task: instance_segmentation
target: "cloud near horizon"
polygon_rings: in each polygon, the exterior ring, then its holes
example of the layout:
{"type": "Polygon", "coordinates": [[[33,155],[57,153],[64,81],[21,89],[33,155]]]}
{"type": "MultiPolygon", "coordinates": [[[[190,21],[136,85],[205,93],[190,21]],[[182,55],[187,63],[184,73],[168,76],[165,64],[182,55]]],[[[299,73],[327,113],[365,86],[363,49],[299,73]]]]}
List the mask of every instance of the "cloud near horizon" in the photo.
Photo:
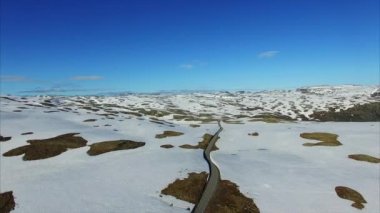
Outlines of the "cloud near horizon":
{"type": "Polygon", "coordinates": [[[101,80],[104,78],[101,76],[75,76],[71,78],[71,80],[78,81],[92,81],[101,80]]]}
{"type": "Polygon", "coordinates": [[[1,75],[0,78],[0,82],[25,82],[30,81],[32,80],[24,76],[12,75],[1,75]]]}
{"type": "Polygon", "coordinates": [[[180,68],[185,69],[191,69],[195,66],[192,64],[183,64],[179,66],[180,68]]]}
{"type": "Polygon", "coordinates": [[[259,58],[272,58],[279,54],[279,51],[273,50],[269,51],[260,52],[258,55],[259,58]]]}

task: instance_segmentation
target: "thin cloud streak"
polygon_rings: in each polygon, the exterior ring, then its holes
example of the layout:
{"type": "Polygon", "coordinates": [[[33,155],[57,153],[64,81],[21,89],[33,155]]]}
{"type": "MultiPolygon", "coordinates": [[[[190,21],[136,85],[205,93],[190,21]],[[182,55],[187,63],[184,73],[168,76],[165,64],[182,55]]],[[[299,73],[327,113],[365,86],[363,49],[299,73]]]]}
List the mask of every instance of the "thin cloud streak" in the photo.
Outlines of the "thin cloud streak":
{"type": "Polygon", "coordinates": [[[191,69],[195,66],[191,64],[183,64],[179,66],[181,67],[179,68],[186,69],[191,69]]]}
{"type": "Polygon", "coordinates": [[[32,80],[24,76],[12,75],[3,75],[5,76],[0,76],[0,82],[27,82],[32,80]]]}
{"type": "Polygon", "coordinates": [[[258,57],[261,58],[272,58],[279,54],[279,51],[273,50],[269,51],[265,51],[258,54],[258,57]]]}
{"type": "Polygon", "coordinates": [[[104,78],[101,76],[97,76],[93,75],[95,76],[75,76],[71,78],[71,80],[78,81],[92,81],[101,80],[104,78]]]}

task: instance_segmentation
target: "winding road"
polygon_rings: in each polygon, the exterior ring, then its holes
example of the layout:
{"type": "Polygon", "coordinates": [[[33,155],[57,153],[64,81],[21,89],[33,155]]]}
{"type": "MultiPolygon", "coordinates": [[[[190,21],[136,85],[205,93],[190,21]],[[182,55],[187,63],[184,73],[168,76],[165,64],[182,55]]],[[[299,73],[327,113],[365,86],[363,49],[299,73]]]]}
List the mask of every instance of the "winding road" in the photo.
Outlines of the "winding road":
{"type": "Polygon", "coordinates": [[[204,151],[204,157],[209,165],[209,176],[208,181],[201,198],[198,203],[194,207],[192,212],[195,213],[204,213],[206,208],[207,208],[209,202],[213,196],[216,190],[221,179],[220,178],[220,172],[218,168],[212,160],[210,156],[210,153],[216,142],[218,138],[219,134],[223,129],[223,128],[220,123],[220,121],[218,121],[219,129],[213,136],[210,140],[210,141],[207,147],[204,151]]]}

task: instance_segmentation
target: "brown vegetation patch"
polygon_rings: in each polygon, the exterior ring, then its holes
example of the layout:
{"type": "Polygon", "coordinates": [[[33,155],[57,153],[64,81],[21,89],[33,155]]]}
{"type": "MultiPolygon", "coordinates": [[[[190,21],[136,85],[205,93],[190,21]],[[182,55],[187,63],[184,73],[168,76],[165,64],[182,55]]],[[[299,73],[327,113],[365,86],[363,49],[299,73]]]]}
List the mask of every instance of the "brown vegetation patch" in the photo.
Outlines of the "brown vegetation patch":
{"type": "Polygon", "coordinates": [[[322,141],[321,142],[315,143],[305,143],[302,145],[307,146],[338,146],[343,145],[337,140],[338,136],[338,135],[330,133],[315,132],[311,133],[303,133],[299,136],[306,139],[322,141]]]}
{"type": "Polygon", "coordinates": [[[3,213],[8,213],[15,209],[15,203],[13,193],[12,191],[7,191],[9,192],[0,193],[0,212],[3,213]]]}
{"type": "Polygon", "coordinates": [[[139,113],[147,116],[162,117],[170,114],[169,112],[153,109],[145,110],[147,109],[141,108],[136,108],[135,110],[139,111],[137,112],[139,113]]]}
{"type": "Polygon", "coordinates": [[[3,142],[11,140],[12,137],[4,137],[0,135],[0,142],[3,142]]]}
{"type": "Polygon", "coordinates": [[[127,140],[118,140],[116,141],[108,141],[95,143],[90,145],[90,149],[87,151],[88,155],[93,156],[103,154],[108,152],[122,150],[135,149],[141,147],[145,145],[145,142],[138,142],[127,140]]]}
{"type": "Polygon", "coordinates": [[[253,119],[249,120],[250,121],[261,121],[267,123],[277,123],[289,121],[293,121],[295,120],[290,117],[285,115],[279,114],[264,113],[259,115],[253,116],[253,119]]]}
{"type": "Polygon", "coordinates": [[[258,132],[254,132],[252,133],[248,133],[249,136],[259,136],[259,133],[258,132]]]}
{"type": "Polygon", "coordinates": [[[360,193],[353,189],[343,186],[337,186],[335,189],[335,190],[337,194],[340,198],[348,200],[353,201],[353,204],[350,206],[356,207],[354,208],[360,209],[364,208],[364,207],[363,203],[367,203],[363,196],[360,193]]]}
{"type": "MultiPolygon", "coordinates": [[[[199,142],[198,145],[192,145],[186,144],[179,146],[179,147],[187,149],[201,149],[205,150],[207,147],[209,143],[213,136],[213,135],[207,133],[203,135],[202,139],[203,140],[199,142]]],[[[211,150],[211,151],[218,150],[218,148],[215,144],[214,146],[211,150]]],[[[220,137],[217,138],[217,139],[218,140],[220,137]]]]}
{"type": "Polygon", "coordinates": [[[201,114],[198,116],[190,114],[185,114],[177,115],[179,114],[174,114],[173,117],[174,120],[179,120],[177,121],[185,120],[183,121],[201,122],[202,124],[206,124],[211,123],[219,120],[215,118],[214,119],[212,114],[201,114]]]}
{"type": "Polygon", "coordinates": [[[380,163],[380,158],[373,157],[369,155],[363,154],[351,154],[353,155],[348,155],[349,158],[360,161],[366,161],[372,163],[380,163]]]}
{"type": "Polygon", "coordinates": [[[258,208],[252,199],[245,196],[240,192],[238,186],[234,183],[228,180],[221,180],[216,191],[214,197],[210,201],[207,207],[205,212],[208,213],[218,212],[219,213],[258,213],[260,212],[258,208]]]}
{"type": "Polygon", "coordinates": [[[238,120],[223,120],[224,123],[229,124],[244,124],[242,121],[238,120]]]}
{"type": "MultiPolygon", "coordinates": [[[[245,197],[239,190],[237,185],[227,180],[221,180],[215,193],[213,197],[207,207],[205,212],[210,213],[216,212],[221,213],[242,213],[244,212],[259,213],[259,210],[255,204],[253,199],[245,197]]],[[[189,173],[188,177],[181,180],[179,179],[175,180],[174,182],[169,184],[166,188],[161,191],[162,194],[174,196],[175,198],[189,202],[194,204],[198,203],[203,193],[203,191],[207,183],[207,178],[208,174],[205,172],[200,173],[189,173]]]]}
{"type": "Polygon", "coordinates": [[[26,132],[24,133],[20,134],[22,135],[30,135],[35,133],[32,132],[26,132]]]}
{"type": "Polygon", "coordinates": [[[50,101],[46,100],[45,102],[41,102],[40,104],[48,107],[55,107],[57,106],[53,104],[52,105],[50,101]]]}
{"type": "Polygon", "coordinates": [[[79,133],[70,133],[47,139],[37,140],[28,140],[29,145],[22,146],[11,150],[2,155],[6,157],[12,156],[16,156],[24,154],[23,160],[35,160],[44,159],[56,156],[64,152],[68,149],[73,149],[85,146],[88,141],[79,136],[74,136],[79,133]]]}
{"type": "Polygon", "coordinates": [[[18,102],[22,102],[15,99],[9,97],[1,96],[0,98],[2,98],[8,100],[18,102]]]}
{"type": "Polygon", "coordinates": [[[92,112],[97,112],[101,109],[95,108],[93,108],[89,106],[82,106],[84,107],[79,107],[86,110],[94,111],[92,112]]]}
{"type": "Polygon", "coordinates": [[[174,124],[163,120],[160,120],[154,117],[150,117],[150,122],[162,125],[165,125],[170,127],[174,127],[174,124]]]}
{"type": "Polygon", "coordinates": [[[376,121],[380,121],[380,102],[376,102],[372,103],[368,103],[360,105],[359,104],[345,110],[340,110],[338,113],[334,108],[330,108],[329,111],[317,111],[310,115],[311,118],[316,119],[320,121],[342,121],[363,122],[376,121]]]}
{"type": "Polygon", "coordinates": [[[82,122],[94,122],[98,120],[96,119],[87,119],[82,122]]]}
{"type": "Polygon", "coordinates": [[[189,173],[187,178],[181,179],[183,180],[177,179],[172,183],[169,184],[166,188],[161,191],[161,193],[165,195],[169,195],[173,196],[178,199],[182,200],[195,204],[199,201],[202,195],[205,185],[206,187],[208,173],[207,175],[206,171],[201,173],[189,173]]]}
{"type": "Polygon", "coordinates": [[[135,112],[120,111],[120,113],[124,114],[138,116],[136,117],[141,117],[142,115],[142,114],[135,112]]]}
{"type": "Polygon", "coordinates": [[[162,138],[171,137],[183,135],[185,133],[173,131],[165,131],[161,134],[158,134],[154,137],[160,139],[162,138]]]}
{"type": "Polygon", "coordinates": [[[166,145],[161,145],[160,147],[168,149],[171,148],[175,147],[174,146],[170,144],[164,144],[166,145]]]}

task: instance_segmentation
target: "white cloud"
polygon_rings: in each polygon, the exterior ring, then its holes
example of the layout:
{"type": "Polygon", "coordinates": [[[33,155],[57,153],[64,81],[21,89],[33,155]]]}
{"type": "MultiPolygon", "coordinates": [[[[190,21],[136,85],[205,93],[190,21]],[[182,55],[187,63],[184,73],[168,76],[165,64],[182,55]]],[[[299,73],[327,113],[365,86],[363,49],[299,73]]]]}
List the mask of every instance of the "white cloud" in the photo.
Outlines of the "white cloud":
{"type": "Polygon", "coordinates": [[[179,66],[181,67],[179,68],[187,69],[191,69],[195,66],[191,64],[183,64],[179,66]]]}
{"type": "Polygon", "coordinates": [[[71,78],[71,80],[78,81],[92,81],[104,79],[103,78],[102,76],[75,76],[71,78]]]}
{"type": "Polygon", "coordinates": [[[23,82],[30,81],[30,79],[26,77],[22,76],[12,75],[3,75],[5,76],[0,76],[0,82],[23,82]]]}
{"type": "Polygon", "coordinates": [[[280,51],[272,50],[270,51],[265,51],[258,54],[258,57],[261,58],[271,58],[276,56],[279,52],[280,51]]]}

